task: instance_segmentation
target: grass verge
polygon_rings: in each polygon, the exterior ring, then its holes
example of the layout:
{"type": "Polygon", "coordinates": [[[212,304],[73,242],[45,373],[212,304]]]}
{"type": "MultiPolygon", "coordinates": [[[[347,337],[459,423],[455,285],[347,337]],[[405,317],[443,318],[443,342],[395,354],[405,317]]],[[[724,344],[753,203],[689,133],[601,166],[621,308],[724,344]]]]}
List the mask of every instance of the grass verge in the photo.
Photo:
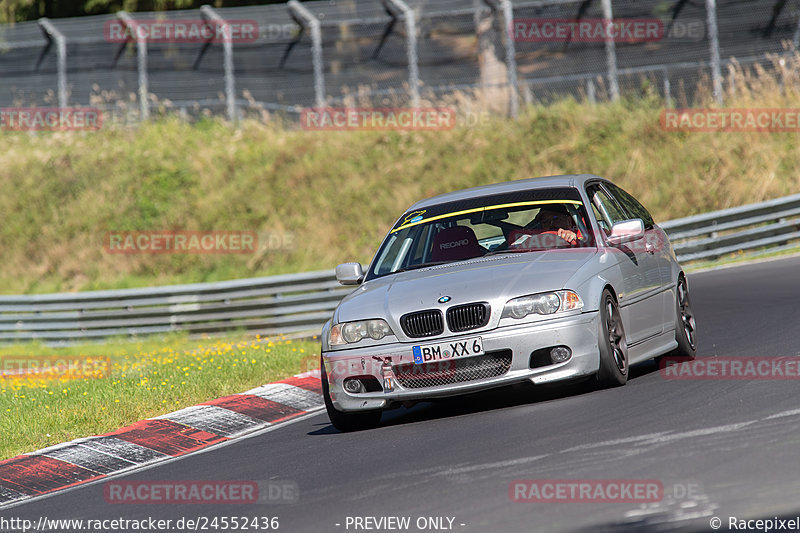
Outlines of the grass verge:
{"type": "MultiPolygon", "coordinates": [[[[594,105],[567,100],[548,106],[528,106],[517,120],[496,117],[476,126],[443,131],[301,131],[255,120],[243,121],[237,129],[214,119],[190,125],[172,117],[132,129],[111,127],[95,133],[43,133],[35,136],[1,131],[0,178],[5,190],[0,199],[0,249],[4,250],[0,289],[5,293],[39,293],[200,282],[331,268],[336,263],[352,260],[368,262],[388,228],[411,203],[436,194],[472,186],[545,175],[589,172],[609,177],[641,199],[659,221],[778,197],[800,191],[800,163],[797,132],[697,133],[666,131],[659,123],[663,103],[657,96],[594,105]],[[103,248],[106,231],[184,230],[255,231],[262,246],[250,254],[110,254],[103,248]]],[[[727,108],[800,108],[800,61],[777,64],[774,73],[739,74],[735,94],[726,95],[727,108]]]]}
{"type": "Polygon", "coordinates": [[[0,360],[8,368],[15,357],[24,355],[34,360],[56,355],[68,359],[109,357],[111,371],[102,377],[72,380],[35,378],[0,379],[0,460],[73,439],[109,432],[145,418],[152,417],[285,378],[318,366],[320,343],[277,338],[223,339],[191,341],[183,335],[165,338],[150,338],[140,343],[114,342],[56,349],[34,344],[0,347],[0,360]]]}

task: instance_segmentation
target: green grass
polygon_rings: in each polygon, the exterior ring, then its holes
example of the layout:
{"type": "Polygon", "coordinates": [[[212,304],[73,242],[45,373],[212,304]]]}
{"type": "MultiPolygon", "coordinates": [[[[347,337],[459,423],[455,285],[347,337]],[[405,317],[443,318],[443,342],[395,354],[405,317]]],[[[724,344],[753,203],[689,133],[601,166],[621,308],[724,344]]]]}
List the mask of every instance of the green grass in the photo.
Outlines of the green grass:
{"type": "Polygon", "coordinates": [[[319,342],[275,339],[223,339],[192,341],[183,336],[173,336],[166,338],[150,338],[138,344],[115,342],[55,349],[35,344],[0,347],[0,363],[4,357],[25,355],[35,359],[55,355],[73,358],[107,356],[111,359],[110,373],[102,378],[65,381],[54,379],[0,379],[0,460],[73,439],[109,432],[137,421],[223,396],[237,393],[317,367],[319,358],[319,342]]]}
{"type": "MultiPolygon", "coordinates": [[[[0,247],[3,251],[0,287],[3,293],[39,293],[210,281],[329,268],[348,259],[368,262],[388,228],[411,203],[429,196],[466,187],[544,175],[587,172],[608,176],[639,197],[659,221],[786,195],[800,191],[800,160],[797,156],[798,133],[679,133],[663,131],[659,123],[662,101],[646,98],[593,105],[566,100],[548,107],[527,107],[518,120],[494,118],[476,127],[430,132],[311,132],[285,129],[274,123],[248,120],[235,129],[220,121],[208,120],[192,125],[168,118],[136,128],[113,127],[91,133],[1,133],[0,174],[4,194],[0,196],[0,247]],[[105,231],[168,230],[251,230],[263,237],[284,238],[282,246],[244,255],[123,255],[106,253],[102,243],[105,231]]],[[[788,81],[784,93],[762,81],[742,79],[728,107],[800,107],[800,95],[788,81]]]]}

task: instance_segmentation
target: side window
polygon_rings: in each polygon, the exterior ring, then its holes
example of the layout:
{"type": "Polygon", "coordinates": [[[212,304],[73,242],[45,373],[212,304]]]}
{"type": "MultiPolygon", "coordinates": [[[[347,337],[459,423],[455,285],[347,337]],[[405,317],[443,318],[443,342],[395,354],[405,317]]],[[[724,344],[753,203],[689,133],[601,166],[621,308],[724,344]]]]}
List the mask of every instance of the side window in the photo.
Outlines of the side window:
{"type": "Polygon", "coordinates": [[[617,222],[625,220],[628,218],[621,210],[618,206],[598,184],[588,186],[587,192],[590,199],[593,211],[597,219],[599,224],[604,230],[609,231],[612,225],[617,222]]]}
{"type": "Polygon", "coordinates": [[[629,215],[629,218],[639,218],[643,220],[646,229],[652,229],[654,225],[654,220],[646,208],[631,195],[616,185],[608,183],[606,186],[611,192],[629,215]]]}

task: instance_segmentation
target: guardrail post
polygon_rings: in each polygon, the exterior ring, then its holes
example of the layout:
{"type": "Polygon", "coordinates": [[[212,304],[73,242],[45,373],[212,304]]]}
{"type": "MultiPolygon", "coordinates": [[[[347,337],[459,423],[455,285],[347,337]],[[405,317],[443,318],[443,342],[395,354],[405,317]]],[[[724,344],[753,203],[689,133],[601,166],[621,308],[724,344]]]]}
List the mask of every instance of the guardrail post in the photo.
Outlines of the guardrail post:
{"type": "Polygon", "coordinates": [[[706,0],[706,5],[711,65],[712,71],[713,95],[718,105],[723,106],[723,100],[721,66],[716,8],[716,0],[706,0]]]}
{"type": "Polygon", "coordinates": [[[384,6],[391,16],[395,17],[402,16],[404,19],[406,30],[406,46],[408,66],[409,88],[412,103],[412,107],[418,107],[420,99],[419,90],[419,75],[418,64],[417,41],[416,18],[414,11],[406,4],[404,0],[383,0],[384,6]]]}
{"type": "Polygon", "coordinates": [[[231,122],[236,122],[237,118],[237,110],[235,88],[235,79],[233,57],[233,45],[232,38],[233,32],[229,23],[214,11],[210,5],[204,5],[199,9],[204,18],[209,19],[225,27],[223,32],[226,36],[223,40],[224,64],[225,89],[227,113],[228,117],[231,122]]]}
{"type": "Polygon", "coordinates": [[[58,105],[62,108],[67,107],[68,97],[66,71],[66,37],[46,18],[40,18],[37,22],[49,41],[55,41],[57,49],[57,89],[58,105]]]}
{"type": "Polygon", "coordinates": [[[513,118],[517,118],[519,111],[519,93],[515,43],[513,23],[513,6],[510,0],[484,0],[489,7],[496,13],[500,12],[504,29],[503,38],[506,58],[505,58],[507,73],[507,81],[509,88],[509,110],[510,114],[513,118]]]}
{"type": "Polygon", "coordinates": [[[138,92],[141,120],[145,121],[149,119],[148,84],[147,61],[147,40],[137,32],[137,23],[126,11],[121,11],[116,14],[121,21],[136,38],[137,52],[138,92]]]}
{"type": "Polygon", "coordinates": [[[312,59],[314,75],[315,98],[317,107],[322,108],[326,107],[325,85],[324,78],[324,67],[322,51],[322,45],[321,26],[319,20],[304,6],[297,0],[289,0],[287,6],[293,19],[299,24],[309,30],[312,41],[312,59]]]}
{"type": "MultiPolygon", "coordinates": [[[[607,65],[607,72],[611,99],[615,101],[619,99],[620,94],[618,76],[617,61],[614,37],[610,36],[608,31],[606,31],[605,40],[605,46],[607,65]]],[[[613,23],[613,13],[611,0],[602,0],[602,5],[604,24],[607,30],[613,23]]]]}

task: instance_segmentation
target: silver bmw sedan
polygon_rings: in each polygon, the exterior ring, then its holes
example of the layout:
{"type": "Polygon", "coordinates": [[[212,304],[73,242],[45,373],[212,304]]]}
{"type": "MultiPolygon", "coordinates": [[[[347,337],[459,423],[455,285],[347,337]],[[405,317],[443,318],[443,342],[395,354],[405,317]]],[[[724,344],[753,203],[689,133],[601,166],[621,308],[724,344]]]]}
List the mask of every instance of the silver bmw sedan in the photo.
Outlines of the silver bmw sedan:
{"type": "Polygon", "coordinates": [[[611,181],[592,175],[568,175],[507,182],[444,194],[414,204],[395,222],[366,270],[360,263],[344,263],[335,269],[339,283],[358,287],[340,303],[322,333],[322,386],[328,414],[334,427],[345,432],[378,425],[383,410],[422,400],[468,393],[525,381],[537,384],[588,378],[601,388],[626,384],[630,364],[667,355],[695,358],[696,330],[686,279],[666,235],[641,203],[611,181]]]}

